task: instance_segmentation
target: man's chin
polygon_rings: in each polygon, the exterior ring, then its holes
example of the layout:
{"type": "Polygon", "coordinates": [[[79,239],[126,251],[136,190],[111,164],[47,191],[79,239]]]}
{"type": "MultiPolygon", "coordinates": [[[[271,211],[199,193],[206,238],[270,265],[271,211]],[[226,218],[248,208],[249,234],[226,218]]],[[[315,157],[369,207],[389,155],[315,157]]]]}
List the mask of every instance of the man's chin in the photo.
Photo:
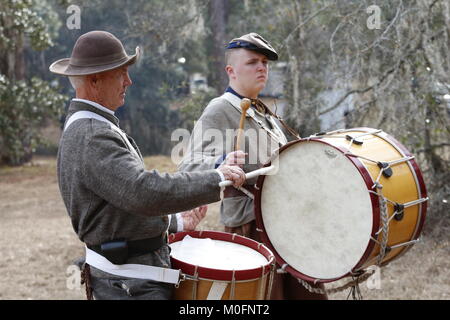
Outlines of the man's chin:
{"type": "Polygon", "coordinates": [[[265,81],[264,83],[258,86],[258,92],[261,92],[263,89],[264,91],[264,89],[266,85],[265,81]]]}
{"type": "Polygon", "coordinates": [[[124,106],[125,102],[125,99],[123,99],[119,102],[118,102],[114,108],[114,110],[116,110],[121,107],[124,106]]]}

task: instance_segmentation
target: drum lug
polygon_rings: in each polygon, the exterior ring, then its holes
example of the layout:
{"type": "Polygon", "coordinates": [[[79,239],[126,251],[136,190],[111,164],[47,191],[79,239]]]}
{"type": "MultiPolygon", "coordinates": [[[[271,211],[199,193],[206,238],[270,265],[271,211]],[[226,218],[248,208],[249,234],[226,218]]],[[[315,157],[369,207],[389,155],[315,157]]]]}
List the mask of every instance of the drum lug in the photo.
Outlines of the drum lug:
{"type": "Polygon", "coordinates": [[[353,137],[350,135],[346,135],[346,139],[357,145],[362,145],[363,143],[363,141],[353,137]]]}
{"type": "Polygon", "coordinates": [[[404,215],[404,210],[405,206],[402,204],[396,203],[394,206],[395,213],[394,218],[397,221],[401,221],[403,219],[404,215]]]}
{"type": "Polygon", "coordinates": [[[388,254],[392,251],[392,248],[390,246],[386,246],[384,255],[386,256],[388,254]]]}
{"type": "Polygon", "coordinates": [[[382,169],[383,176],[387,177],[385,178],[390,178],[393,174],[393,172],[391,168],[389,167],[389,163],[385,162],[378,162],[378,166],[381,170],[382,169]]]}

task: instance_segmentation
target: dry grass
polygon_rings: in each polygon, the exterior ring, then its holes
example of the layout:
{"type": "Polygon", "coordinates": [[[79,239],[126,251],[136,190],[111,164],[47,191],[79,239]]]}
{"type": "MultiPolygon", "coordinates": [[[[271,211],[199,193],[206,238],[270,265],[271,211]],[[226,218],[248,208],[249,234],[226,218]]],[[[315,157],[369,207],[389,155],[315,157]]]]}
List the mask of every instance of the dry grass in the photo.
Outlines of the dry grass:
{"type": "MultiPolygon", "coordinates": [[[[55,158],[41,157],[34,160],[33,164],[16,168],[2,167],[0,169],[0,244],[2,255],[0,262],[0,299],[84,299],[82,288],[68,289],[67,281],[72,279],[67,269],[72,261],[83,254],[83,246],[74,233],[60,196],[57,184],[55,158]]],[[[423,242],[414,246],[408,253],[381,270],[381,289],[369,290],[365,284],[360,285],[365,299],[450,299],[450,247],[447,235],[425,229],[423,242]]],[[[145,158],[147,168],[155,168],[163,172],[172,172],[176,169],[168,157],[158,156],[145,158]]],[[[201,222],[199,229],[221,230],[218,217],[218,203],[210,205],[207,217],[201,222]]],[[[330,299],[345,299],[348,291],[342,293],[331,295],[330,299]]]]}

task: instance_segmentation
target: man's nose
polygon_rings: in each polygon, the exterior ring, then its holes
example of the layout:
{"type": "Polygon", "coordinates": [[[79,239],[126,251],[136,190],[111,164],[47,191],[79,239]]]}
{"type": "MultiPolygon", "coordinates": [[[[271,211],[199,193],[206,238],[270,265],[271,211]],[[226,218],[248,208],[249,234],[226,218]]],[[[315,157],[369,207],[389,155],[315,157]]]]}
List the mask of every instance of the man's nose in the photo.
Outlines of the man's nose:
{"type": "Polygon", "coordinates": [[[125,82],[125,86],[130,86],[132,83],[132,81],[130,77],[128,72],[126,73],[125,82]]]}
{"type": "Polygon", "coordinates": [[[258,70],[265,70],[263,71],[267,70],[267,65],[265,63],[261,62],[259,62],[258,65],[258,70]]]}

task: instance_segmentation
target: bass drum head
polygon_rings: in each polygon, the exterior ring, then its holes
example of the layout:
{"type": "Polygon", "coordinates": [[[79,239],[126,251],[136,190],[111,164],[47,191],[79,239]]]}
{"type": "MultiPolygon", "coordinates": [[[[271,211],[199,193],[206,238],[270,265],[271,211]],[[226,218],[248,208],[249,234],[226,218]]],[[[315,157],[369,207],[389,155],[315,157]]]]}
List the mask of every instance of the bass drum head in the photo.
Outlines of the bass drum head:
{"type": "Polygon", "coordinates": [[[255,212],[258,226],[263,229],[263,237],[266,243],[275,254],[280,265],[287,264],[287,271],[304,280],[323,282],[333,281],[345,276],[356,267],[368,248],[373,229],[379,227],[374,225],[373,205],[366,181],[354,163],[339,149],[329,144],[319,141],[308,141],[300,140],[285,146],[280,150],[278,171],[275,175],[260,176],[257,185],[260,189],[255,198],[255,212]]]}

